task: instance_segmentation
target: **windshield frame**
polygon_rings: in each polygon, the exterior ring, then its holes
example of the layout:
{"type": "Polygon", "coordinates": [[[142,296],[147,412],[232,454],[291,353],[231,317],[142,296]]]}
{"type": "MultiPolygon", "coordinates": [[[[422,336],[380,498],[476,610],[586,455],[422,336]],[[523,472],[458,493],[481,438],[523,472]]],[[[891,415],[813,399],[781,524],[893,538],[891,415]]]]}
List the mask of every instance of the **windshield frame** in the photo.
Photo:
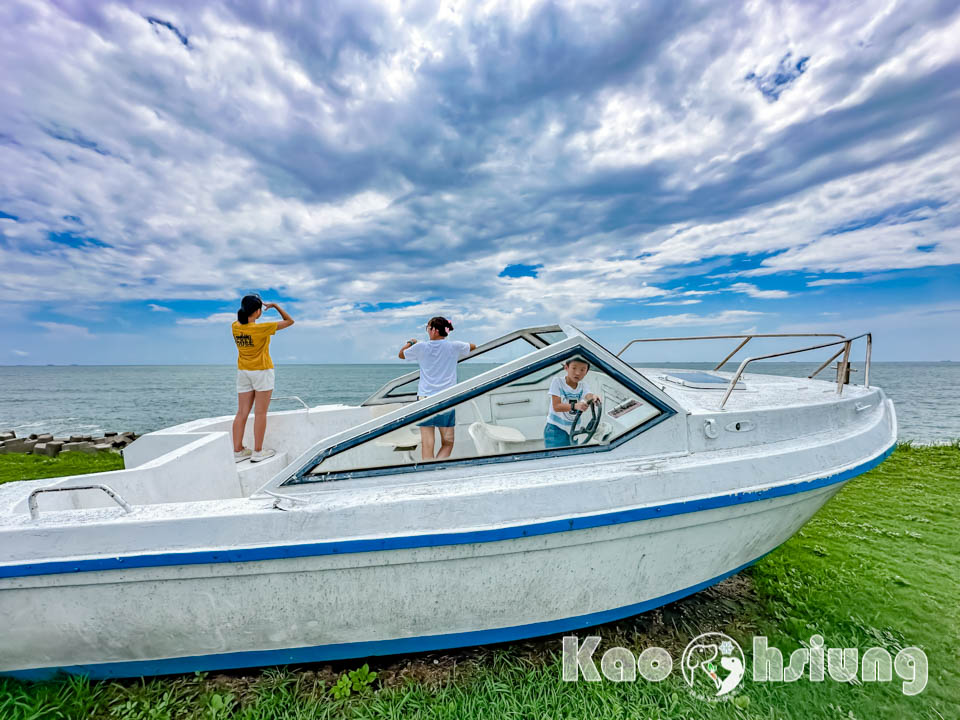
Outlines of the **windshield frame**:
{"type": "Polygon", "coordinates": [[[678,409],[654,388],[648,388],[642,375],[629,365],[609,353],[585,337],[574,336],[560,342],[555,352],[545,353],[549,346],[536,352],[542,356],[520,363],[521,358],[506,365],[516,365],[503,374],[492,370],[469,380],[470,385],[456,393],[452,387],[443,393],[417,402],[420,407],[395,411],[399,416],[388,420],[389,415],[383,417],[378,425],[368,430],[355,430],[353,434],[298,460],[299,468],[293,472],[285,471],[286,477],[278,487],[314,485],[373,476],[382,476],[469,466],[611,451],[654,426],[678,413],[678,409]],[[607,444],[528,451],[513,454],[457,459],[448,461],[387,466],[355,471],[333,471],[326,476],[311,475],[312,471],[328,458],[491,391],[552,365],[556,365],[572,355],[580,355],[660,411],[657,415],[629,430],[607,444]]]}
{"type": "MultiPolygon", "coordinates": [[[[481,345],[462,359],[458,360],[458,364],[475,358],[488,352],[505,346],[517,340],[525,340],[531,347],[529,354],[567,339],[568,333],[558,325],[523,328],[494,339],[481,345]],[[552,333],[564,333],[565,338],[552,343],[540,337],[539,333],[552,333]]],[[[415,402],[417,398],[417,391],[392,394],[396,389],[419,379],[419,368],[395,378],[384,385],[362,402],[360,406],[367,406],[415,402]]]]}

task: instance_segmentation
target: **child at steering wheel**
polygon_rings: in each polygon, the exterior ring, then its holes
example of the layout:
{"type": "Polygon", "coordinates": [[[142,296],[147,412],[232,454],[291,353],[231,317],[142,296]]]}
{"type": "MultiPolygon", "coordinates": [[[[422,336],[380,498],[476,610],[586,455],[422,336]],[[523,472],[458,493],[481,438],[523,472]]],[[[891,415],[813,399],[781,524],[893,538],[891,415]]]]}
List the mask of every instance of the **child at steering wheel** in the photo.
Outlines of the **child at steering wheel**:
{"type": "Polygon", "coordinates": [[[549,390],[550,400],[544,432],[545,449],[564,447],[568,447],[574,444],[570,435],[578,412],[587,411],[590,402],[600,403],[600,398],[591,392],[589,386],[584,380],[590,368],[589,363],[580,358],[574,357],[565,361],[564,366],[566,372],[565,376],[558,375],[553,378],[549,390]]]}

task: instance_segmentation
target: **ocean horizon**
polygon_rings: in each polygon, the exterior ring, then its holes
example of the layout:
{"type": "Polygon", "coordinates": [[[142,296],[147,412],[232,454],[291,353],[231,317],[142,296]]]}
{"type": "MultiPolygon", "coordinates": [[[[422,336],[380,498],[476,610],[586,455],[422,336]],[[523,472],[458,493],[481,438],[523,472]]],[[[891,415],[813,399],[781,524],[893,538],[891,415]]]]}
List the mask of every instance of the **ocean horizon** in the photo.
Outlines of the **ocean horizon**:
{"type": "MultiPolygon", "coordinates": [[[[198,418],[231,415],[236,411],[235,364],[199,364],[154,365],[0,365],[0,430],[12,430],[20,436],[47,431],[56,435],[131,431],[142,434],[198,418]]],[[[899,425],[899,439],[923,444],[950,442],[960,437],[960,363],[952,361],[874,361],[871,365],[871,385],[882,387],[895,402],[899,425]]],[[[297,396],[310,406],[338,403],[357,405],[389,381],[416,368],[411,363],[277,363],[277,382],[271,410],[294,409],[301,406],[289,396],[297,396]]],[[[750,372],[802,377],[816,370],[818,362],[768,361],[751,364],[750,372]]],[[[652,362],[645,366],[711,370],[714,364],[703,362],[652,362]]],[[[482,372],[496,365],[475,363],[461,365],[464,378],[482,372]]],[[[862,363],[853,363],[852,384],[862,383],[862,363]]],[[[833,368],[826,368],[818,377],[829,379],[835,377],[833,368]]],[[[735,370],[736,362],[728,364],[725,369],[735,370]]]]}

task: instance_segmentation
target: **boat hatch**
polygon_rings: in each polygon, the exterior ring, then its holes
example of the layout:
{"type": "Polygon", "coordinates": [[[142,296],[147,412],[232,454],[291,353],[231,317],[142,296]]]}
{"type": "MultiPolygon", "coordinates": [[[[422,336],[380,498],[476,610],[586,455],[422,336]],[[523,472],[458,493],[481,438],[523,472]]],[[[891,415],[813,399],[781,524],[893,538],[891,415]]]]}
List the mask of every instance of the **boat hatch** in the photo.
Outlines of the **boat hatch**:
{"type": "MultiPolygon", "coordinates": [[[[527,328],[515,331],[482,344],[467,356],[459,361],[457,371],[459,383],[478,375],[498,365],[514,360],[537,350],[566,339],[567,334],[559,325],[550,325],[527,328]]],[[[413,370],[389,382],[374,393],[360,405],[366,406],[413,402],[417,400],[417,388],[419,380],[419,370],[413,370]]]]}
{"type": "MultiPolygon", "coordinates": [[[[686,371],[682,372],[673,372],[657,376],[658,379],[678,385],[696,389],[715,389],[722,390],[726,388],[730,382],[728,378],[722,377],[718,375],[702,371],[686,371]]],[[[735,390],[745,390],[744,384],[738,381],[735,390]]]]}
{"type": "Polygon", "coordinates": [[[284,486],[497,462],[509,462],[612,449],[677,413],[670,400],[635,370],[581,334],[570,337],[488,371],[432,397],[406,404],[364,425],[318,444],[297,461],[297,470],[283,479],[284,486]],[[577,389],[600,400],[577,411],[557,413],[572,424],[567,433],[551,431],[556,425],[547,423],[552,393],[567,377],[566,365],[575,361],[589,366],[577,389]],[[434,427],[452,427],[455,440],[450,457],[424,460],[424,436],[435,440],[434,427]],[[431,432],[421,434],[423,426],[430,426],[431,432]]]}

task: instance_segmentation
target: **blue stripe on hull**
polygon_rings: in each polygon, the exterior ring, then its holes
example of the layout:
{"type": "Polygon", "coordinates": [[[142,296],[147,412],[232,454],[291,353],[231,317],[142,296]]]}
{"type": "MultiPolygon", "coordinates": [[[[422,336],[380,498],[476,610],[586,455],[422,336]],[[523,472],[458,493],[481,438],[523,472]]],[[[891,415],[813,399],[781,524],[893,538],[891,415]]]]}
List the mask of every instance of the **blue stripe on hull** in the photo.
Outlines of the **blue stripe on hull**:
{"type": "Polygon", "coordinates": [[[379,641],[369,641],[275,650],[252,651],[145,661],[138,661],[33,669],[0,673],[0,675],[30,681],[48,680],[60,673],[85,676],[95,679],[103,679],[163,675],[292,664],[300,664],[387,655],[394,655],[507,642],[587,628],[639,614],[698,592],[739,572],[765,557],[765,553],[753,560],[727,572],[695,585],[649,600],[613,609],[562,619],[495,629],[379,641]]]}
{"type": "Polygon", "coordinates": [[[802,493],[846,481],[875,467],[885,460],[896,447],[895,443],[876,458],[841,473],[755,492],[738,492],[696,500],[667,503],[662,505],[524,525],[485,530],[325,542],[213,551],[175,552],[77,560],[24,563],[0,567],[0,578],[5,578],[138,568],[259,561],[328,555],[489,542],[522,538],[646,520],[708,510],[802,493]]]}

